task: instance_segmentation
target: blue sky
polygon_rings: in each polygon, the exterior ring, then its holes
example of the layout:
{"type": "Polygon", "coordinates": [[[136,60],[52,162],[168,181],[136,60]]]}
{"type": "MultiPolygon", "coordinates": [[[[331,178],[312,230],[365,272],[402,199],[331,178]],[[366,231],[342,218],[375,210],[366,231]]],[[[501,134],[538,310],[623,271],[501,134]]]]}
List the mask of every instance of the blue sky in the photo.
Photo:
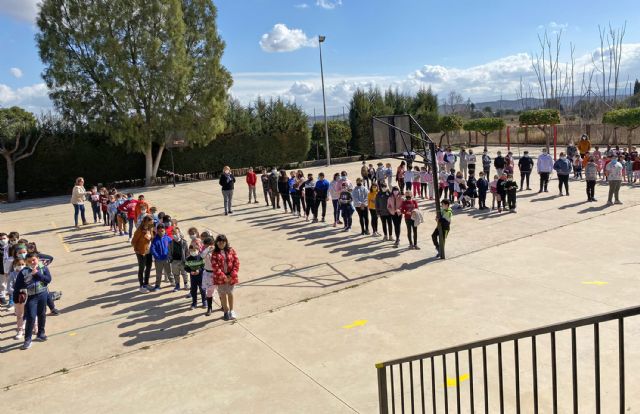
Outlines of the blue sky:
{"type": "MultiPolygon", "coordinates": [[[[640,8],[635,0],[618,0],[603,7],[590,1],[467,1],[371,0],[217,0],[219,30],[227,44],[223,62],[234,75],[232,94],[246,104],[259,96],[295,100],[309,113],[321,108],[318,48],[315,40],[318,34],[327,35],[327,41],[323,45],[329,112],[340,113],[356,87],[396,87],[409,93],[429,84],[444,98],[452,89],[475,101],[498,99],[501,93],[505,98],[513,98],[521,76],[527,84],[536,85],[530,62],[532,54],[538,51],[537,35],[546,29],[551,33],[563,30],[562,62],[568,61],[569,41],[576,46],[576,72],[592,71],[591,55],[599,44],[597,24],[619,26],[627,21],[621,76],[623,84],[640,76],[640,8]]],[[[40,75],[42,68],[34,42],[35,28],[33,21],[37,9],[36,0],[0,0],[0,106],[21,105],[35,111],[50,106],[40,75]]]]}

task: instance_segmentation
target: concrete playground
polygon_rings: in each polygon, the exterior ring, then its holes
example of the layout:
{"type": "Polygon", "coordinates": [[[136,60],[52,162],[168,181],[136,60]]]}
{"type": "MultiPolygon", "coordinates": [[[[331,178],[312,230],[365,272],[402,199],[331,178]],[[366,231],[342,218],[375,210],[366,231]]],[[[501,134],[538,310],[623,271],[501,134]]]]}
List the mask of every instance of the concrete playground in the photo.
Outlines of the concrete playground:
{"type": "MultiPolygon", "coordinates": [[[[419,251],[409,250],[403,222],[400,249],[378,238],[361,236],[356,214],[352,231],[346,234],[326,223],[311,223],[258,204],[247,204],[247,188],[243,177],[237,177],[234,214],[224,217],[218,182],[210,181],[133,190],[137,194],[144,193],[149,203],[177,218],[184,233],[189,226],[226,234],[240,258],[240,285],[235,293],[238,321],[224,322],[220,311],[206,318],[203,309],[190,310],[186,292],[173,293],[168,286],[156,293],[138,293],[137,262],[126,237],[115,236],[98,223],[75,229],[68,196],[31,200],[0,206],[0,231],[17,231],[56,258],[50,268],[53,278],[51,289],[63,291],[60,316],[46,318],[49,340],[23,352],[15,339],[15,317],[4,310],[0,315],[1,404],[6,411],[42,406],[51,412],[123,412],[186,413],[206,411],[218,413],[375,413],[378,404],[375,363],[571,319],[638,305],[640,188],[623,183],[621,197],[624,205],[606,206],[607,185],[599,183],[596,188],[597,203],[586,203],[585,181],[571,181],[569,197],[558,197],[555,176],[547,193],[537,194],[538,176],[533,172],[531,190],[518,193],[518,213],[455,211],[447,246],[447,261],[436,260],[430,238],[435,224],[433,202],[420,201],[427,221],[418,230],[419,251]]],[[[625,328],[627,348],[627,412],[640,412],[640,319],[630,319],[625,328]]],[[[359,175],[360,162],[306,170],[327,175],[345,169],[353,180],[359,175]]],[[[603,413],[616,411],[617,394],[605,387],[603,413]]],[[[592,375],[585,358],[580,390],[589,393],[592,375]]],[[[614,346],[602,348],[604,361],[618,361],[614,346]]],[[[570,411],[570,392],[560,397],[560,412],[570,411]]],[[[550,412],[546,387],[539,412],[550,412]]],[[[615,372],[604,369],[603,376],[614,387],[615,372]]],[[[562,370],[561,382],[571,382],[570,371],[562,370]]],[[[603,328],[603,336],[615,334],[615,329],[603,328]]],[[[593,408],[585,401],[584,412],[593,408]]],[[[388,160],[395,168],[400,161],[388,160]]]]}

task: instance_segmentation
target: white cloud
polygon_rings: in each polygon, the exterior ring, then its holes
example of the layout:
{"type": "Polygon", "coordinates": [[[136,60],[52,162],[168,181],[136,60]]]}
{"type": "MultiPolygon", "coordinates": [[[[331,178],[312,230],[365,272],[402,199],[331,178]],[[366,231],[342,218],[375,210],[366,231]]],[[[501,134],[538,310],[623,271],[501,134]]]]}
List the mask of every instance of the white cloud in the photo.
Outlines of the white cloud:
{"type": "Polygon", "coordinates": [[[0,0],[0,15],[6,15],[31,23],[35,22],[35,19],[39,8],[38,4],[40,0],[0,0]]]}
{"type": "Polygon", "coordinates": [[[27,110],[38,114],[42,112],[46,112],[52,110],[53,105],[48,96],[48,90],[45,83],[39,83],[30,86],[22,87],[15,89],[4,84],[0,84],[0,106],[4,107],[19,106],[27,110]]]}
{"type": "Polygon", "coordinates": [[[538,30],[546,30],[551,33],[554,34],[558,33],[562,31],[566,31],[569,27],[569,23],[560,23],[553,21],[552,21],[545,25],[540,25],[538,26],[538,30]]]}
{"type": "Polygon", "coordinates": [[[23,73],[21,69],[16,67],[13,67],[9,69],[11,73],[15,78],[21,78],[23,75],[23,73]]]}
{"type": "Polygon", "coordinates": [[[293,6],[296,8],[301,9],[305,9],[309,7],[310,6],[306,3],[300,3],[302,4],[297,4],[293,6]]]}
{"type": "Polygon", "coordinates": [[[342,5],[342,0],[316,0],[316,5],[324,9],[331,10],[335,9],[337,7],[342,5]]]}
{"type": "Polygon", "coordinates": [[[290,93],[294,95],[306,95],[311,94],[314,90],[315,89],[313,84],[309,82],[300,81],[296,81],[291,87],[289,90],[290,93]]]}
{"type": "Polygon", "coordinates": [[[301,29],[290,29],[285,24],[279,23],[274,26],[270,32],[263,35],[259,43],[262,49],[267,52],[289,52],[294,51],[303,47],[315,47],[317,44],[315,39],[309,38],[301,29]]]}

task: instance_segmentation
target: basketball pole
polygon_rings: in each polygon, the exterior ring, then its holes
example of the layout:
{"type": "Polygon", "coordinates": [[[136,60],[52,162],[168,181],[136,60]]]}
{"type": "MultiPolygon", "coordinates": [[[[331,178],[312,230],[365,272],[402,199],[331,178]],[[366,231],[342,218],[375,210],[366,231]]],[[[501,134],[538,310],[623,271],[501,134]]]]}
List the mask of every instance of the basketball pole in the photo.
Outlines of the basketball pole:
{"type": "Polygon", "coordinates": [[[326,147],[326,156],[327,166],[331,166],[330,155],[329,140],[327,115],[326,104],[325,91],[323,70],[323,66],[322,51],[321,44],[325,41],[326,37],[324,36],[319,36],[318,41],[320,56],[321,75],[322,91],[323,100],[324,116],[325,141],[326,147]]]}

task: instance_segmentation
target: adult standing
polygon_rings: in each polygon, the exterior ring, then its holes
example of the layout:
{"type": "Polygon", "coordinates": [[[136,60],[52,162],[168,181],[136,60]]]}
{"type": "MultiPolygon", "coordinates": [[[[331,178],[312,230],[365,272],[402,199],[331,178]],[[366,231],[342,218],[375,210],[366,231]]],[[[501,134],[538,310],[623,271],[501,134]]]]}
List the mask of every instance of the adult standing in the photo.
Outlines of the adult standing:
{"type": "Polygon", "coordinates": [[[569,160],[573,160],[575,156],[578,152],[578,150],[576,146],[572,140],[570,140],[568,145],[567,146],[566,155],[569,160]]]}
{"type": "Polygon", "coordinates": [[[26,293],[25,307],[24,312],[26,319],[25,340],[22,346],[23,351],[31,348],[32,337],[34,325],[37,317],[38,330],[36,338],[40,341],[46,341],[47,337],[45,333],[46,315],[46,308],[48,293],[48,285],[52,279],[51,275],[47,267],[40,264],[36,253],[29,253],[26,257],[26,267],[19,272],[14,287],[14,302],[19,303],[21,293],[26,293]]]}
{"type": "Polygon", "coordinates": [[[330,183],[329,192],[331,198],[334,214],[333,216],[334,220],[333,227],[335,227],[339,224],[342,224],[340,220],[340,214],[341,210],[339,204],[339,197],[342,190],[342,187],[339,173],[335,173],[333,177],[333,181],[330,183]]]}
{"type": "Polygon", "coordinates": [[[559,195],[562,196],[563,194],[562,190],[563,184],[566,191],[566,195],[569,196],[569,190],[568,186],[569,182],[569,177],[572,168],[572,164],[570,160],[566,157],[564,152],[560,152],[560,157],[554,164],[553,168],[556,172],[558,176],[559,186],[559,195]]]}
{"type": "Polygon", "coordinates": [[[369,235],[368,199],[368,189],[363,183],[362,179],[358,178],[356,181],[356,186],[352,192],[354,206],[359,217],[359,221],[361,228],[361,235],[369,235]]]}
{"type": "Polygon", "coordinates": [[[145,216],[142,220],[141,225],[136,229],[131,242],[138,261],[138,270],[139,290],[142,294],[148,292],[149,281],[152,263],[152,255],[150,251],[150,247],[154,234],[154,225],[152,216],[145,216]]]}
{"type": "Polygon", "coordinates": [[[582,158],[585,158],[585,155],[589,152],[591,148],[591,144],[589,139],[587,135],[583,134],[577,146],[580,154],[582,158]]]}
{"type": "Polygon", "coordinates": [[[238,275],[240,263],[237,255],[234,249],[230,246],[226,236],[221,234],[216,237],[214,250],[211,255],[211,261],[213,273],[214,284],[217,288],[224,314],[223,319],[226,321],[236,319],[236,314],[234,310],[234,298],[233,293],[235,285],[238,283],[238,275]]]}
{"type": "Polygon", "coordinates": [[[619,199],[619,192],[622,180],[622,175],[623,167],[621,161],[623,157],[616,158],[614,157],[607,165],[605,172],[606,174],[609,187],[608,200],[608,205],[612,205],[614,204],[613,200],[615,199],[615,204],[623,204],[619,199]]]}
{"type": "Polygon", "coordinates": [[[487,150],[484,150],[483,153],[482,157],[483,171],[488,180],[490,177],[491,158],[488,154],[487,150]]]}
{"type": "Polygon", "coordinates": [[[280,170],[280,175],[278,179],[277,186],[278,192],[283,204],[284,212],[286,214],[288,213],[287,206],[289,206],[289,210],[293,213],[293,206],[291,200],[289,186],[289,179],[285,170],[280,170]]]}
{"type": "Polygon", "coordinates": [[[375,209],[377,214],[380,218],[384,236],[382,241],[391,241],[392,235],[392,220],[391,215],[388,209],[388,200],[391,195],[390,191],[388,187],[383,180],[380,184],[380,190],[377,194],[375,200],[375,209]]]}
{"type": "Polygon", "coordinates": [[[519,160],[518,164],[521,178],[520,191],[524,188],[523,185],[526,178],[526,185],[527,183],[526,189],[530,191],[530,175],[533,168],[534,163],[532,159],[529,155],[529,151],[524,151],[523,156],[519,160]]]}
{"type": "Polygon", "coordinates": [[[327,200],[329,196],[330,183],[325,177],[324,173],[322,171],[318,176],[315,186],[315,200],[316,204],[315,209],[317,215],[321,210],[321,222],[325,222],[325,219],[327,207],[327,200]]]}
{"type": "Polygon", "coordinates": [[[391,216],[395,232],[395,242],[393,246],[395,248],[399,247],[400,238],[402,215],[401,208],[403,201],[400,191],[399,187],[393,187],[391,196],[388,198],[387,208],[391,216]]]}
{"type": "Polygon", "coordinates": [[[459,158],[460,170],[462,171],[465,180],[467,179],[468,169],[468,159],[466,151],[464,147],[465,146],[461,146],[459,154],[459,158]]]}
{"type": "Polygon", "coordinates": [[[404,190],[405,186],[404,178],[406,170],[405,165],[405,161],[402,161],[398,167],[396,173],[396,181],[398,185],[399,188],[404,190]]]}
{"type": "Polygon", "coordinates": [[[223,172],[219,180],[219,183],[221,187],[223,196],[225,215],[232,214],[232,201],[234,188],[235,178],[232,174],[229,166],[225,166],[223,169],[223,172]]]}
{"type": "MultiPolygon", "coordinates": [[[[468,153],[466,156],[468,167],[468,174],[471,175],[475,175],[476,165],[477,161],[476,156],[471,148],[470,150],[469,148],[468,153]]],[[[465,172],[465,179],[466,177],[466,170],[465,172]]]]}
{"type": "Polygon", "coordinates": [[[87,192],[84,186],[84,180],[82,177],[78,177],[75,182],[75,185],[72,191],[71,202],[74,207],[74,215],[75,227],[78,228],[79,226],[78,221],[78,217],[80,214],[84,226],[87,222],[85,216],[85,207],[84,203],[86,200],[86,196],[87,192]]]}
{"type": "Polygon", "coordinates": [[[537,160],[537,168],[540,178],[540,187],[538,193],[544,192],[548,192],[548,187],[549,179],[550,175],[553,170],[554,166],[554,162],[552,158],[548,153],[546,148],[543,148],[541,154],[537,160]]]}
{"type": "Polygon", "coordinates": [[[501,155],[501,151],[497,151],[497,155],[495,159],[494,160],[494,166],[497,170],[497,174],[499,177],[503,174],[506,163],[505,158],[501,155]]]}

